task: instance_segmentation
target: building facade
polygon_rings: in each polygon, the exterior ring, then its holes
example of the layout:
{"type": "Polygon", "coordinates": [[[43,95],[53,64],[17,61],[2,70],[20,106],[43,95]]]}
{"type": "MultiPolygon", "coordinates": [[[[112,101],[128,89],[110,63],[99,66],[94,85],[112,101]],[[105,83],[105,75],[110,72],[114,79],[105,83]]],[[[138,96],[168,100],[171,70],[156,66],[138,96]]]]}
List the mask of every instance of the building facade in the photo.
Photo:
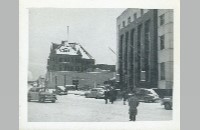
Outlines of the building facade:
{"type": "Polygon", "coordinates": [[[87,69],[92,67],[95,63],[95,61],[92,57],[80,44],[76,43],[69,43],[66,41],[62,41],[62,43],[60,44],[52,43],[52,44],[49,57],[48,59],[47,68],[48,71],[78,71],[82,72],[87,70],[87,69]]]}
{"type": "Polygon", "coordinates": [[[158,83],[158,87],[161,89],[172,89],[173,87],[173,40],[173,10],[169,9],[165,9],[161,10],[158,10],[158,68],[159,72],[158,83]]]}
{"type": "MultiPolygon", "coordinates": [[[[167,56],[161,57],[160,52],[158,42],[161,35],[161,30],[158,25],[160,24],[159,17],[163,12],[156,9],[133,9],[129,8],[124,11],[117,19],[117,23],[118,51],[117,73],[119,74],[119,82],[122,89],[127,89],[131,90],[134,88],[159,88],[159,85],[164,83],[159,81],[159,79],[163,73],[160,70],[164,68],[162,68],[160,63],[164,62],[163,60],[167,56]]],[[[171,56],[171,52],[168,52],[167,57],[171,56]]],[[[168,61],[173,64],[170,60],[174,60],[168,58],[168,61]]],[[[166,68],[165,66],[165,71],[172,68],[166,68]]],[[[163,84],[162,88],[166,88],[163,84]]],[[[173,44],[173,39],[172,42],[173,44]]],[[[165,43],[168,44],[170,43],[165,43]]],[[[169,70],[172,71],[174,70],[169,70]]]]}
{"type": "Polygon", "coordinates": [[[115,65],[97,64],[95,66],[95,61],[89,53],[83,48],[81,44],[75,43],[70,43],[66,41],[62,41],[61,44],[52,43],[48,60],[47,61],[47,70],[46,77],[48,89],[49,88],[55,89],[57,86],[74,85],[75,81],[78,86],[79,89],[84,88],[91,88],[96,86],[98,84],[103,86],[104,82],[114,77],[115,71],[115,65]]]}
{"type": "Polygon", "coordinates": [[[48,88],[53,88],[54,90],[56,86],[74,85],[74,81],[78,82],[78,89],[85,88],[92,88],[98,85],[104,85],[104,82],[112,78],[114,78],[113,77],[115,73],[110,71],[95,70],[90,72],[86,72],[68,71],[61,71],[47,72],[48,85],[48,88]]]}

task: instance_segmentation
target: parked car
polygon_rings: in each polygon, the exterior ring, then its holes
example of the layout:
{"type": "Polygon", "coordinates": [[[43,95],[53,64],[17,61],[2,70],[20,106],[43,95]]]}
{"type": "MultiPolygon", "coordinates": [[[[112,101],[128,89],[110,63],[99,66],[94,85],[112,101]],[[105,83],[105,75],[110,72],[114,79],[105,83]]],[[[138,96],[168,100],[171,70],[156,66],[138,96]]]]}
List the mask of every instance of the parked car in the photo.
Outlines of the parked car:
{"type": "Polygon", "coordinates": [[[101,88],[94,88],[92,89],[88,92],[85,93],[85,97],[88,98],[94,98],[99,99],[100,98],[104,98],[104,95],[105,89],[101,88]]]}
{"type": "Polygon", "coordinates": [[[167,110],[172,110],[173,105],[172,100],[172,96],[168,97],[164,97],[161,101],[161,105],[164,105],[164,108],[167,110]]]}
{"type": "Polygon", "coordinates": [[[57,98],[55,94],[50,92],[47,88],[41,87],[32,87],[34,88],[30,88],[28,92],[28,101],[30,102],[32,100],[36,100],[40,102],[50,101],[54,103],[56,103],[54,102],[58,99],[57,98]]]}
{"type": "Polygon", "coordinates": [[[76,85],[65,85],[65,88],[68,90],[76,90],[76,85]]]}
{"type": "Polygon", "coordinates": [[[56,88],[57,91],[56,91],[58,95],[67,95],[68,93],[68,91],[66,87],[62,86],[57,86],[57,90],[56,88]]]}
{"type": "Polygon", "coordinates": [[[158,95],[153,89],[139,88],[136,90],[136,94],[140,102],[141,101],[148,103],[151,102],[156,102],[154,101],[159,100],[159,96],[158,95]]]}

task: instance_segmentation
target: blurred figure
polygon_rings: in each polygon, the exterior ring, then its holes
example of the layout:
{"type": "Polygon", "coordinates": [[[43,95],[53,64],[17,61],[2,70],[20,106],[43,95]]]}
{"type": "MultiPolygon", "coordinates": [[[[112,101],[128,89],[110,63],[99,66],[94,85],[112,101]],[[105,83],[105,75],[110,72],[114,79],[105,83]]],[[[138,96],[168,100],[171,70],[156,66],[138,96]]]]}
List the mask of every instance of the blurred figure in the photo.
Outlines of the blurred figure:
{"type": "Polygon", "coordinates": [[[122,93],[123,103],[123,105],[126,105],[126,101],[128,98],[128,93],[125,89],[122,93]]]}
{"type": "Polygon", "coordinates": [[[110,94],[110,102],[113,104],[116,99],[116,91],[112,88],[111,87],[110,94]]]}
{"type": "Polygon", "coordinates": [[[106,105],[108,102],[109,97],[110,99],[110,93],[109,89],[106,89],[105,93],[104,91],[105,98],[104,96],[105,102],[106,105]]]}
{"type": "Polygon", "coordinates": [[[137,108],[139,104],[138,98],[136,97],[135,93],[131,93],[129,99],[128,98],[129,111],[129,115],[130,121],[136,121],[137,109],[137,108]]]}

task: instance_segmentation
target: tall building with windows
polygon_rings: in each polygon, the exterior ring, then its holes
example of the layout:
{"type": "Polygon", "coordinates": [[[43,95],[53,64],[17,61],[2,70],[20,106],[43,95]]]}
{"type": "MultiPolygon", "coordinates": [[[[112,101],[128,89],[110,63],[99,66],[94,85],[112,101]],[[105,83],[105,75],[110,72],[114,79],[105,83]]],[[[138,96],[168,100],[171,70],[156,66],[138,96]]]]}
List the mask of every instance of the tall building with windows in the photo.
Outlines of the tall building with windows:
{"type": "MultiPolygon", "coordinates": [[[[167,76],[172,77],[167,75],[169,71],[173,72],[172,68],[173,62],[170,61],[173,60],[172,55],[172,49],[163,49],[169,46],[173,45],[172,33],[169,37],[169,30],[174,27],[171,24],[167,25],[168,20],[165,20],[169,17],[171,17],[171,14],[165,14],[166,10],[148,9],[137,9],[127,8],[117,19],[117,29],[118,51],[117,72],[119,76],[119,82],[122,89],[127,89],[131,90],[134,88],[170,88],[166,86],[168,82],[166,80],[167,76]],[[168,43],[170,39],[172,43],[168,43]],[[161,52],[165,50],[168,52],[161,52]],[[167,37],[168,41],[165,41],[167,37]]],[[[173,12],[170,9],[169,12],[173,12]]]]}
{"type": "Polygon", "coordinates": [[[158,10],[158,49],[158,70],[159,74],[158,81],[158,87],[162,89],[172,89],[173,87],[173,40],[173,10],[169,9],[165,9],[161,10],[162,9],[158,10]]]}

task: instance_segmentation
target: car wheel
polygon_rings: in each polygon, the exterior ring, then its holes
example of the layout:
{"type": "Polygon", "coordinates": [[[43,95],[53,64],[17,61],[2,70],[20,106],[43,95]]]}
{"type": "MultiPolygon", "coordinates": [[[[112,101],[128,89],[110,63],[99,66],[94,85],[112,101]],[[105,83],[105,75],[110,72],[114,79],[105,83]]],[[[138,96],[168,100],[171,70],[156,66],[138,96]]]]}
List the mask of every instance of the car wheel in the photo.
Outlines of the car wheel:
{"type": "Polygon", "coordinates": [[[88,95],[85,95],[85,98],[88,98],[88,95]]]}
{"type": "Polygon", "coordinates": [[[164,105],[166,110],[171,110],[172,108],[170,104],[169,103],[165,103],[165,105],[164,105]]]}
{"type": "Polygon", "coordinates": [[[55,100],[52,100],[52,103],[55,103],[55,100]]]}
{"type": "Polygon", "coordinates": [[[32,100],[28,99],[28,103],[29,102],[32,100]]]}

